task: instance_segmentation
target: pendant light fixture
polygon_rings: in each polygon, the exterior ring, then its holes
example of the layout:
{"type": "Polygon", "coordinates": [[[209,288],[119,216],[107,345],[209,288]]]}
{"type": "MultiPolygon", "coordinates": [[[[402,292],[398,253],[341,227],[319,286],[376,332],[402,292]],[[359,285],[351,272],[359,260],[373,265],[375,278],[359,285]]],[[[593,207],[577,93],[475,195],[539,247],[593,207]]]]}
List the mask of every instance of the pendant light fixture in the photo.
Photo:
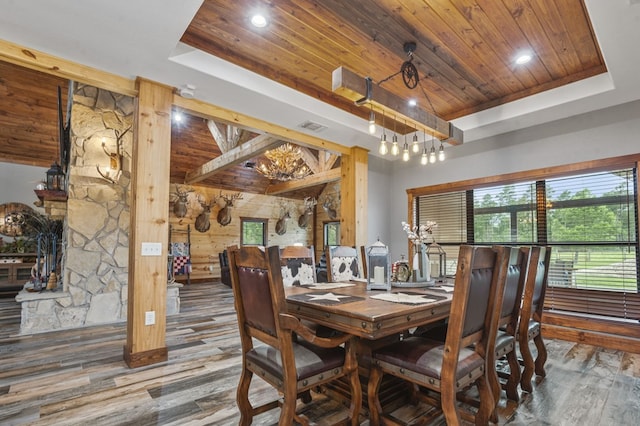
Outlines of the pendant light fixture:
{"type": "Polygon", "coordinates": [[[430,151],[429,158],[429,162],[431,163],[435,163],[436,161],[436,153],[434,143],[434,139],[436,139],[432,136],[431,142],[432,144],[430,151]]]}
{"type": "Polygon", "coordinates": [[[382,133],[379,148],[379,154],[384,156],[388,153],[388,149],[386,132],[385,125],[385,118],[384,111],[383,109],[382,124],[382,133]]]}
{"type": "Polygon", "coordinates": [[[372,104],[370,103],[369,125],[368,129],[369,133],[373,135],[376,131],[375,114],[372,108],[372,104]]]}
{"type": "Polygon", "coordinates": [[[438,156],[438,160],[440,161],[444,161],[445,159],[444,147],[442,142],[440,142],[440,144],[438,156]]]}
{"type": "Polygon", "coordinates": [[[427,143],[426,140],[426,132],[423,132],[424,136],[423,143],[423,150],[420,161],[421,165],[427,165],[428,163],[427,143]]]}
{"type": "Polygon", "coordinates": [[[394,119],[394,133],[392,139],[391,155],[396,156],[399,154],[399,150],[398,141],[396,130],[396,123],[397,119],[394,119]]]}
{"type": "Polygon", "coordinates": [[[409,146],[408,146],[406,133],[405,132],[404,139],[403,152],[402,156],[402,160],[405,162],[409,161],[410,157],[409,150],[409,146]]]}
{"type": "Polygon", "coordinates": [[[420,148],[418,138],[417,132],[413,134],[412,151],[414,154],[418,154],[420,152],[420,148]]]}

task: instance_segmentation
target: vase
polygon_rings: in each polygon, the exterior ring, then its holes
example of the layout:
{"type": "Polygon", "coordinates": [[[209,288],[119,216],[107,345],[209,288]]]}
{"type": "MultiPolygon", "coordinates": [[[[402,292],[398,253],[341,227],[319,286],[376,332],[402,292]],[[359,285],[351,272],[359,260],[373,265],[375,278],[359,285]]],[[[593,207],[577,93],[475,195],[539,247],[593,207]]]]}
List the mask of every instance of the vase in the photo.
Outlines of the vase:
{"type": "Polygon", "coordinates": [[[412,276],[414,282],[421,282],[430,281],[430,264],[429,259],[427,253],[425,244],[422,243],[414,245],[413,272],[412,276]]]}

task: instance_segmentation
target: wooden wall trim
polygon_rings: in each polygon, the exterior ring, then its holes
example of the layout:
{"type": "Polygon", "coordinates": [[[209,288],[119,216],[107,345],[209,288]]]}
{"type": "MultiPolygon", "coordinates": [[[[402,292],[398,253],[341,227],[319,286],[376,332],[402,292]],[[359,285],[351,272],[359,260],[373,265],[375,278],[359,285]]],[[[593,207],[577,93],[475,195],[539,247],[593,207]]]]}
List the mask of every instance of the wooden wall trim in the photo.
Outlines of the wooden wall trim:
{"type": "Polygon", "coordinates": [[[532,181],[554,177],[559,177],[574,174],[578,172],[597,172],[603,170],[608,170],[614,167],[636,167],[640,159],[640,154],[632,154],[623,156],[614,157],[556,166],[535,169],[524,171],[484,177],[421,187],[407,189],[407,194],[414,197],[418,196],[429,195],[447,192],[462,191],[490,186],[498,184],[507,184],[525,181],[532,181]]]}
{"type": "Polygon", "coordinates": [[[542,333],[544,338],[551,338],[583,343],[615,350],[620,350],[633,353],[640,353],[640,324],[627,321],[608,320],[560,312],[544,311],[542,321],[542,333]]]}
{"type": "Polygon", "coordinates": [[[138,94],[134,80],[129,79],[96,69],[88,66],[82,65],[63,59],[39,51],[14,44],[0,39],[0,60],[48,74],[87,84],[114,92],[134,97],[138,94]]]}
{"type": "Polygon", "coordinates": [[[233,111],[195,99],[187,99],[175,94],[173,104],[193,115],[206,119],[213,119],[219,121],[223,121],[234,125],[249,128],[259,129],[284,141],[337,153],[346,154],[350,153],[350,148],[342,145],[272,123],[237,112],[233,111]]]}

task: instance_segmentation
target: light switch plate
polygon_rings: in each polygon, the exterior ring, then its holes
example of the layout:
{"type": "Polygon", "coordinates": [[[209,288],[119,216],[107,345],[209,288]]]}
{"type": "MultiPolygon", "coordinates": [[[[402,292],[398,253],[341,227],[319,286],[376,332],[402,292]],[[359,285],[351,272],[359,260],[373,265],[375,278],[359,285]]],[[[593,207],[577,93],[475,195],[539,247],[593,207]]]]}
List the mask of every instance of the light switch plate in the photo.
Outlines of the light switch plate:
{"type": "Polygon", "coordinates": [[[162,243],[152,242],[144,242],[142,243],[141,254],[143,256],[161,256],[162,252],[162,243]]]}
{"type": "Polygon", "coordinates": [[[145,312],[145,325],[154,325],[155,323],[155,311],[149,311],[145,312]]]}

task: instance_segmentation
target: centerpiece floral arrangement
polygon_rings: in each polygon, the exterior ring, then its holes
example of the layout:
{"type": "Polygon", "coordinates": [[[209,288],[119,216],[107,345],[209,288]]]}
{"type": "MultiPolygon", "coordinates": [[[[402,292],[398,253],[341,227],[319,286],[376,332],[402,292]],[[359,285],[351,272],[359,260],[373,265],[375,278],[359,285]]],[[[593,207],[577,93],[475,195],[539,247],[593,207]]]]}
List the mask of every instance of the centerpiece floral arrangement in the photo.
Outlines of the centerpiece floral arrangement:
{"type": "Polygon", "coordinates": [[[430,242],[432,239],[431,235],[432,235],[434,229],[439,225],[434,221],[427,221],[425,224],[415,225],[412,227],[406,222],[403,221],[402,224],[403,230],[407,233],[408,239],[417,245],[430,242]]]}

